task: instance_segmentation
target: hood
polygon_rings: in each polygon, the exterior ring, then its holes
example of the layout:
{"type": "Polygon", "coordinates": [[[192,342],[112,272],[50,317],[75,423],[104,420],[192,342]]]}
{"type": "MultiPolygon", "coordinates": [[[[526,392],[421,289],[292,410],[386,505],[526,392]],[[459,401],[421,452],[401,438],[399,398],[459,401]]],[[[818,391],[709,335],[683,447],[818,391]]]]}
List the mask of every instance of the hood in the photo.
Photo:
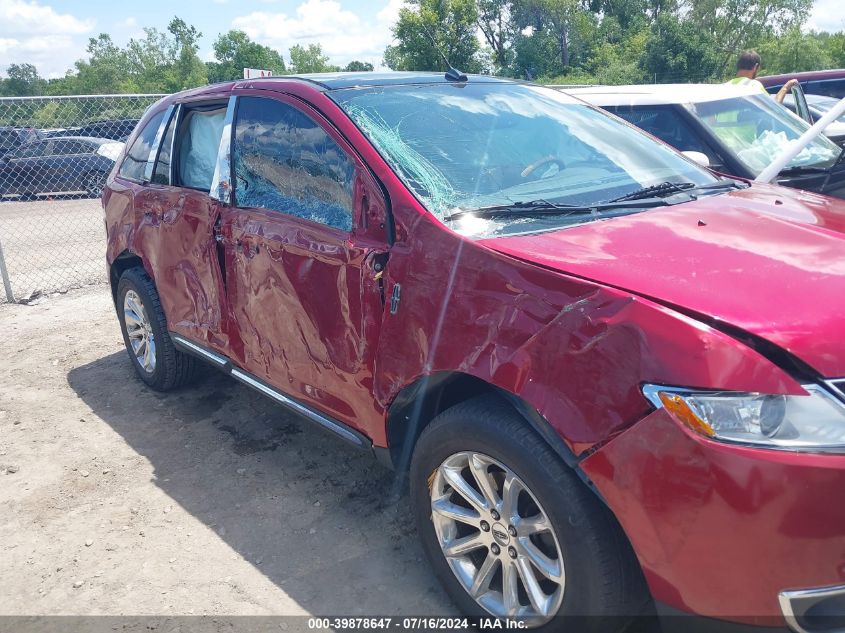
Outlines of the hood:
{"type": "Polygon", "coordinates": [[[483,240],[487,247],[517,258],[619,288],[677,308],[714,318],[768,340],[795,355],[827,378],[845,376],[845,201],[776,186],[756,185],[749,188],[666,208],[660,208],[618,218],[593,222],[551,232],[483,240]]]}

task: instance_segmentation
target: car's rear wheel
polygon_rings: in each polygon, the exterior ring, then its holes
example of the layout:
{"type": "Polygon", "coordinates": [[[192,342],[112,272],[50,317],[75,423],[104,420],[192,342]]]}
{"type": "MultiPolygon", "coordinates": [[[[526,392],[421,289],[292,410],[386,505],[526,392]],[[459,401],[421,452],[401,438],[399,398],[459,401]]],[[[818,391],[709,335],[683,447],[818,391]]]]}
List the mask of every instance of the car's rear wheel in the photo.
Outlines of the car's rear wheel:
{"type": "Polygon", "coordinates": [[[160,391],[165,391],[187,384],[196,374],[196,359],[175,349],[167,330],[166,320],[155,285],[141,268],[132,268],[123,273],[118,283],[116,299],[122,333],[127,351],[138,376],[149,386],[160,391]]]}
{"type": "Polygon", "coordinates": [[[461,609],[468,614],[515,618],[531,627],[553,628],[561,616],[590,616],[578,621],[578,630],[622,630],[633,616],[643,614],[650,602],[639,565],[616,520],[577,476],[505,401],[478,397],[443,412],[425,429],[416,446],[412,462],[410,483],[413,504],[425,551],[442,583],[461,609]]]}
{"type": "Polygon", "coordinates": [[[83,180],[83,185],[88,195],[95,198],[99,198],[102,196],[107,175],[102,172],[94,171],[86,173],[83,180]]]}

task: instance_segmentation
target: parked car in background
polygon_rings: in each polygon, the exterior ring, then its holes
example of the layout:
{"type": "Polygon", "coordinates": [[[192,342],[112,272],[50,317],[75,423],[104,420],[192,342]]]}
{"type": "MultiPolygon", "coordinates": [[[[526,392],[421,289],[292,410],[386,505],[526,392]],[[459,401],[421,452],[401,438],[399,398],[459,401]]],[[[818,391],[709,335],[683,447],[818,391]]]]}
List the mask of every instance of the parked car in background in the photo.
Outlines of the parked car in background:
{"type": "Polygon", "coordinates": [[[22,145],[0,158],[0,195],[16,194],[26,198],[41,193],[58,193],[81,192],[94,197],[101,197],[106,178],[123,149],[123,143],[104,139],[72,136],[38,140],[22,145]]]}
{"type": "MultiPolygon", "coordinates": [[[[424,552],[456,604],[468,614],[510,617],[546,631],[622,631],[625,618],[649,611],[653,600],[667,609],[738,622],[805,628],[812,613],[843,613],[845,546],[845,388],[845,202],[717,175],[622,120],[559,91],[487,76],[368,72],[232,81],[171,95],[149,108],[110,177],[103,196],[112,294],[130,363],[142,384],[163,392],[188,384],[203,361],[409,476],[410,504],[424,552]]],[[[748,108],[742,97],[727,108],[699,112],[734,130],[748,108]]],[[[815,162],[830,154],[829,141],[812,150],[815,162]]]]}
{"type": "Polygon", "coordinates": [[[16,148],[21,145],[42,138],[38,130],[28,127],[14,127],[2,126],[0,129],[0,155],[4,154],[16,148]]]}
{"type": "MultiPolygon", "coordinates": [[[[614,113],[681,151],[695,152],[700,161],[716,171],[752,180],[779,155],[790,142],[800,137],[811,126],[765,94],[751,88],[739,85],[685,84],[610,86],[566,90],[567,93],[614,113]]],[[[781,171],[777,178],[777,184],[845,198],[845,163],[842,159],[842,149],[824,136],[818,136],[781,171]]]]}
{"type": "MultiPolygon", "coordinates": [[[[840,99],[823,95],[805,94],[805,97],[813,122],[818,120],[840,101],[840,99]]],[[[824,134],[833,141],[841,146],[845,145],[845,114],[834,121],[825,128],[824,134]]],[[[796,113],[795,99],[790,95],[787,95],[784,100],[783,105],[787,107],[794,113],[796,113]]]]}
{"type": "Polygon", "coordinates": [[[810,71],[787,74],[756,77],[766,88],[768,92],[775,94],[790,79],[794,78],[798,80],[803,90],[807,94],[823,95],[839,99],[845,98],[845,69],[831,69],[833,70],[810,71]]]}
{"type": "Polygon", "coordinates": [[[128,138],[138,123],[138,119],[122,119],[120,120],[111,120],[99,121],[76,127],[47,130],[42,131],[43,137],[70,136],[81,136],[124,141],[128,138]]]}

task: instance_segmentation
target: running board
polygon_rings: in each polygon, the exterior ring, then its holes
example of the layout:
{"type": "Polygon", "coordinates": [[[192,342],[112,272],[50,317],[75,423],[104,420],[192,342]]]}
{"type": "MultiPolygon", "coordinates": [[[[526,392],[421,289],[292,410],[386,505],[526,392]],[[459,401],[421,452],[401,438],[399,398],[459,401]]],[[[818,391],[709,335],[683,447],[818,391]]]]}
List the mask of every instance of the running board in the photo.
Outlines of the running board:
{"type": "Polygon", "coordinates": [[[182,351],[193,355],[210,363],[239,381],[307,419],[344,440],[361,449],[368,450],[372,447],[371,441],[362,434],[343,423],[332,419],[279,391],[253,375],[239,368],[233,366],[231,362],[227,357],[211,351],[177,334],[169,333],[171,339],[176,347],[182,351]]]}

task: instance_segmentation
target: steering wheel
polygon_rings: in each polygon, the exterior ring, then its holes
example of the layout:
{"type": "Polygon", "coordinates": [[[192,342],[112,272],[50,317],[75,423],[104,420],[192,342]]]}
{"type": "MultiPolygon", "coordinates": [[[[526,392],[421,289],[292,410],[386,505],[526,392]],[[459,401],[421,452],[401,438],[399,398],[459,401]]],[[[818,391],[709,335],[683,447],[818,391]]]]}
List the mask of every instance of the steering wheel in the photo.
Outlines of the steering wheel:
{"type": "Polygon", "coordinates": [[[520,175],[524,178],[528,177],[540,167],[547,164],[557,164],[561,169],[566,167],[565,163],[560,159],[552,155],[548,155],[527,166],[523,169],[520,175]]]}

